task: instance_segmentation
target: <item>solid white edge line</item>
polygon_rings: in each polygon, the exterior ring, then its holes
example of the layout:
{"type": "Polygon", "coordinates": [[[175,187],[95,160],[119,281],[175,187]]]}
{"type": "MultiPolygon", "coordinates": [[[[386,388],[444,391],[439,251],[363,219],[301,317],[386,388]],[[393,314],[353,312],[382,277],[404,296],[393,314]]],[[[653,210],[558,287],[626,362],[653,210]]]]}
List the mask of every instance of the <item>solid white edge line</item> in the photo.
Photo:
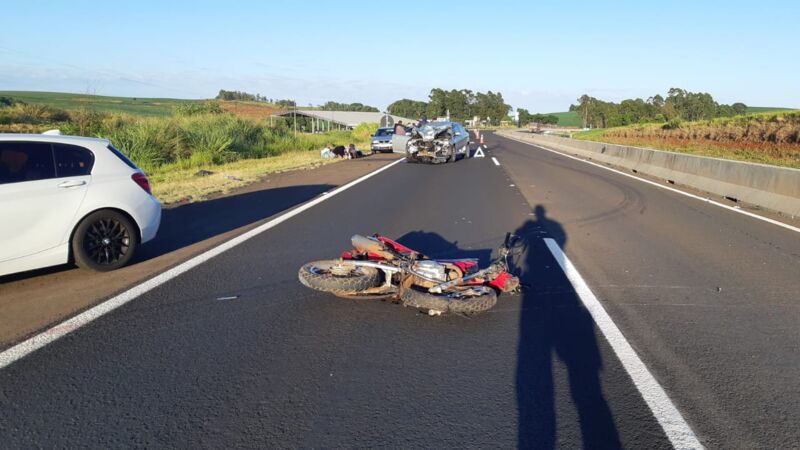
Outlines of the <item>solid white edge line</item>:
{"type": "Polygon", "coordinates": [[[18,360],[123,305],[153,289],[228,250],[333,197],[338,194],[384,171],[405,160],[402,158],[348,183],[330,192],[326,195],[321,195],[243,234],[229,240],[198,255],[91,308],[84,312],[58,324],[0,353],[0,369],[4,368],[18,360]]]}
{"type": "Polygon", "coordinates": [[[491,158],[496,166],[499,166],[500,164],[498,160],[494,157],[491,158]]]}
{"type": "Polygon", "coordinates": [[[664,390],[651,373],[618,328],[577,270],[553,238],[544,238],[545,243],[572,285],[577,294],[617,356],[673,446],[677,449],[703,449],[702,445],[664,390]]]}
{"type": "Polygon", "coordinates": [[[595,166],[636,180],[689,197],[741,214],[754,218],[800,233],[800,228],[738,208],[733,207],[719,202],[674,188],[649,180],[597,163],[580,158],[561,151],[548,148],[539,144],[529,142],[513,137],[500,135],[503,137],[547,151],[595,166]]]}

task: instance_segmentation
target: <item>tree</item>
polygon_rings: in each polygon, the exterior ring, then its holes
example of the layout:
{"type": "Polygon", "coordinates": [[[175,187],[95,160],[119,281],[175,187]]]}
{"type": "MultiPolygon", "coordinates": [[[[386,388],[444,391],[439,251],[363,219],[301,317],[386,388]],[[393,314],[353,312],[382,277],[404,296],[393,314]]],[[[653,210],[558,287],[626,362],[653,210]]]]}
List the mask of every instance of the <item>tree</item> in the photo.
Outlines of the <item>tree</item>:
{"type": "Polygon", "coordinates": [[[747,113],[747,107],[744,103],[738,102],[731,105],[731,106],[735,115],[743,115],[747,113]]]}
{"type": "Polygon", "coordinates": [[[406,99],[401,99],[390,104],[386,110],[391,114],[408,118],[420,118],[427,113],[426,112],[428,104],[425,102],[406,99]]]}

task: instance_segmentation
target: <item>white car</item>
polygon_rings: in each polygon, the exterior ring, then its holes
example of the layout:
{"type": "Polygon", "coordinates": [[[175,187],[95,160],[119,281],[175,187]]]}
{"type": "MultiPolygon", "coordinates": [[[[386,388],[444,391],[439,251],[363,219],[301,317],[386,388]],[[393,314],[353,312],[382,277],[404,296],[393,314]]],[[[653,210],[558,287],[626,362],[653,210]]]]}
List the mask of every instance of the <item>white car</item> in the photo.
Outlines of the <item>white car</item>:
{"type": "Polygon", "coordinates": [[[129,262],[139,244],[153,239],[159,227],[161,216],[161,204],[151,193],[149,182],[144,173],[123,154],[112,146],[108,140],[58,135],[0,134],[0,276],[74,261],[78,266],[98,271],[114,270],[129,262]]]}

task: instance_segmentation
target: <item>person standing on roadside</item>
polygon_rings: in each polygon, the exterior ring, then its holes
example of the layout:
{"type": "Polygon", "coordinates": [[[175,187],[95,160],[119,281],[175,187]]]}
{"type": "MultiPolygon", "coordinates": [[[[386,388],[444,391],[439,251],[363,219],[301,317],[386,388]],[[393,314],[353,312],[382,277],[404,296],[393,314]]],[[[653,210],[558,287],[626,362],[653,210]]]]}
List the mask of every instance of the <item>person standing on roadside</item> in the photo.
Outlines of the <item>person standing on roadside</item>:
{"type": "Polygon", "coordinates": [[[403,125],[402,121],[398,121],[398,122],[395,126],[394,134],[402,136],[407,134],[404,126],[403,125]]]}

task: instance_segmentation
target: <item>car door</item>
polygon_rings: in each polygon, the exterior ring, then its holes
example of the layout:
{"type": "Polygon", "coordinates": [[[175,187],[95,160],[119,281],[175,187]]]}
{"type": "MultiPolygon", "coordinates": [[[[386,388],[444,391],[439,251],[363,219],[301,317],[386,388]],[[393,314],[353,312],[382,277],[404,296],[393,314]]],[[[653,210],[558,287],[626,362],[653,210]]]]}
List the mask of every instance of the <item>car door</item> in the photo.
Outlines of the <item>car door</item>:
{"type": "Polygon", "coordinates": [[[454,145],[456,149],[456,153],[462,153],[462,154],[466,152],[467,144],[469,140],[469,137],[465,129],[459,124],[454,124],[455,135],[454,138],[454,145]]]}
{"type": "Polygon", "coordinates": [[[85,195],[90,179],[90,173],[94,158],[89,150],[74,146],[66,146],[44,142],[0,142],[0,204],[2,208],[0,224],[0,262],[35,254],[55,247],[65,242],[69,235],[71,225],[85,195]],[[57,150],[66,148],[63,154],[57,150]]]}
{"type": "Polygon", "coordinates": [[[411,137],[409,132],[404,135],[399,135],[393,132],[391,140],[392,146],[392,151],[395,153],[406,153],[406,146],[411,137]]]}

